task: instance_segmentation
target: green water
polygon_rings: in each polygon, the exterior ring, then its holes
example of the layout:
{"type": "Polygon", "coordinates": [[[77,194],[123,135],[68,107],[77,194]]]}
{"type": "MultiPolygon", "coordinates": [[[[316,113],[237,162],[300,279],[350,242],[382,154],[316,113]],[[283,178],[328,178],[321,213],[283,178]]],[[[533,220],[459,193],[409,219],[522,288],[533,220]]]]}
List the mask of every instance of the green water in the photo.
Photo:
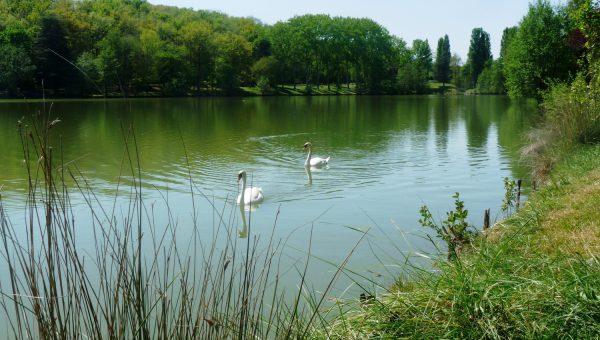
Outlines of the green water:
{"type": "MultiPolygon", "coordinates": [[[[287,240],[285,250],[289,259],[304,257],[312,228],[312,255],[339,263],[360,237],[358,230],[371,230],[370,235],[354,253],[348,267],[375,280],[394,280],[387,272],[397,273],[394,262],[405,255],[432,248],[423,236],[426,231],[418,223],[420,205],[427,204],[437,219],[452,207],[452,193],[461,192],[473,224],[481,225],[484,209],[491,208],[492,219],[501,216],[500,207],[504,193],[502,178],[523,178],[527,186],[526,170],[518,163],[518,149],[535,109],[530,103],[511,102],[508,98],[489,96],[427,97],[363,96],[324,97],[219,98],[153,99],[75,101],[37,102],[0,102],[0,185],[5,208],[13,226],[21,224],[27,185],[21,145],[16,126],[18,120],[44,110],[61,121],[53,129],[55,150],[61,149],[64,162],[84,175],[100,201],[112,203],[118,187],[131,172],[123,169],[126,131],[133,127],[140,161],[144,198],[148,204],[155,203],[158,223],[164,210],[159,207],[167,202],[180,227],[175,237],[186,243],[186,230],[195,207],[202,225],[208,233],[215,225],[215,209],[236,211],[234,200],[238,192],[237,174],[240,169],[247,169],[249,181],[263,189],[266,200],[251,212],[251,236],[268,236],[274,228],[277,238],[287,240]],[[307,172],[303,166],[306,155],[302,145],[307,141],[312,142],[315,155],[332,157],[328,167],[307,172]],[[190,197],[190,174],[195,195],[194,206],[190,197]]],[[[82,249],[91,241],[92,224],[83,213],[77,223],[82,249]]],[[[333,269],[316,260],[311,276],[317,286],[333,269]]],[[[70,194],[74,210],[85,209],[84,200],[74,189],[70,194]]]]}

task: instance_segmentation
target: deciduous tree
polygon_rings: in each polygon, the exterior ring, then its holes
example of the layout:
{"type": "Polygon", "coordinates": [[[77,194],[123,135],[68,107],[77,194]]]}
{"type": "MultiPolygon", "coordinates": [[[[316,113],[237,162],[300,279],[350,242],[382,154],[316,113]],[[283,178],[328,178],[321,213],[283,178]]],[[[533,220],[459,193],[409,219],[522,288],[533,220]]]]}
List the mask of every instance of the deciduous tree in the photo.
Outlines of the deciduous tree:
{"type": "Polygon", "coordinates": [[[188,23],[181,28],[181,36],[185,49],[185,53],[186,59],[190,66],[192,76],[190,84],[196,87],[196,91],[200,92],[204,82],[208,81],[212,76],[215,63],[215,56],[216,47],[214,41],[214,30],[208,22],[204,21],[193,21],[188,23]]]}
{"type": "Polygon", "coordinates": [[[477,82],[476,88],[478,93],[487,94],[501,94],[506,93],[506,90],[504,84],[505,81],[502,68],[502,65],[500,61],[492,61],[490,60],[479,75],[477,82]]]}
{"type": "Polygon", "coordinates": [[[508,46],[504,63],[507,88],[509,93],[513,97],[539,97],[540,91],[548,87],[549,82],[566,80],[573,74],[577,67],[576,57],[574,51],[568,44],[567,38],[573,27],[568,17],[560,10],[555,11],[548,1],[538,0],[535,4],[531,4],[527,14],[521,21],[514,37],[508,46]]]}
{"type": "Polygon", "coordinates": [[[72,65],[73,57],[67,43],[67,38],[61,20],[54,16],[50,15],[43,18],[41,22],[41,29],[34,47],[35,52],[36,77],[39,83],[43,82],[45,90],[62,91],[67,95],[79,94],[79,89],[81,82],[77,69],[72,65]]]}
{"type": "Polygon", "coordinates": [[[217,35],[216,40],[216,45],[218,48],[215,65],[217,85],[226,93],[234,93],[239,87],[244,76],[247,76],[250,70],[250,57],[252,54],[252,45],[245,39],[241,36],[228,32],[226,33],[217,35]]]}
{"type": "Polygon", "coordinates": [[[403,93],[425,93],[427,90],[428,81],[432,66],[432,54],[427,40],[420,40],[418,39],[414,41],[411,49],[399,47],[399,67],[397,81],[398,92],[403,93]]]}

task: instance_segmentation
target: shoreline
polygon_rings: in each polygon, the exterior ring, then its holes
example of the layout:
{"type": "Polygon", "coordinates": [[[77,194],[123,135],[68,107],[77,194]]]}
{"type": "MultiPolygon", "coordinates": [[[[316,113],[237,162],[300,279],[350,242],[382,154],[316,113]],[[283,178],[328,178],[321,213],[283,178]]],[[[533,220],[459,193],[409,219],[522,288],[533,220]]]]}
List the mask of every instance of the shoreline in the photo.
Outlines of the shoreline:
{"type": "Polygon", "coordinates": [[[597,281],[600,277],[600,213],[597,208],[600,204],[600,145],[579,147],[555,167],[543,187],[530,195],[521,210],[508,218],[498,222],[485,233],[481,233],[469,249],[455,262],[437,261],[437,273],[422,272],[415,268],[415,276],[405,281],[399,279],[391,292],[338,316],[333,322],[331,333],[326,337],[339,338],[351,337],[356,338],[376,335],[380,337],[469,338],[521,338],[552,338],[576,335],[580,337],[597,337],[600,333],[597,323],[600,318],[597,281]]]}

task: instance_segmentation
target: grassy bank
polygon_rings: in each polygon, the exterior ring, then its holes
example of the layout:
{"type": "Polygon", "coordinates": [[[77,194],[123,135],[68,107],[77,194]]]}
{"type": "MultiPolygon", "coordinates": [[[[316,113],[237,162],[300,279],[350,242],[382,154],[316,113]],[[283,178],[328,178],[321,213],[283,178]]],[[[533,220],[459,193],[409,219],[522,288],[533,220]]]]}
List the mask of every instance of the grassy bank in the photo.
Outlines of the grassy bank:
{"type": "Polygon", "coordinates": [[[337,318],[327,333],[314,334],[314,338],[396,338],[403,337],[426,338],[594,338],[600,336],[600,188],[600,146],[579,147],[555,167],[548,178],[546,186],[532,194],[528,202],[518,213],[496,225],[487,233],[478,238],[472,248],[455,262],[441,262],[433,273],[415,269],[410,282],[398,282],[390,294],[363,302],[360,308],[337,318]]]}
{"type": "Polygon", "coordinates": [[[304,84],[299,84],[295,86],[291,85],[283,85],[266,89],[262,89],[258,86],[242,87],[241,90],[244,95],[258,96],[265,95],[270,96],[288,96],[293,95],[293,96],[316,95],[356,95],[361,93],[357,88],[356,84],[353,83],[348,86],[345,84],[339,87],[333,84],[308,87],[304,84]]]}

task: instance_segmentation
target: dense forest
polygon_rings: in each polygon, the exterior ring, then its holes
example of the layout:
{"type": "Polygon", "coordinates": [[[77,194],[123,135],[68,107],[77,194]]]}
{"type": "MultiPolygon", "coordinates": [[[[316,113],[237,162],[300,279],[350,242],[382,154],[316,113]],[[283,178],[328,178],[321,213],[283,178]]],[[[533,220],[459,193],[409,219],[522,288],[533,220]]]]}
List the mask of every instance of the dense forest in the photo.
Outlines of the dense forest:
{"type": "Polygon", "coordinates": [[[40,97],[43,89],[47,95],[68,97],[95,96],[197,95],[240,94],[243,87],[256,87],[260,93],[277,93],[284,86],[295,88],[300,84],[305,95],[324,86],[330,89],[352,88],[354,93],[387,94],[427,93],[433,89],[432,82],[440,82],[442,89],[473,90],[479,93],[508,93],[512,96],[534,96],[551,81],[566,81],[578,67],[577,59],[585,44],[572,21],[569,8],[553,8],[548,2],[539,0],[530,6],[530,11],[518,26],[504,30],[500,56],[495,60],[491,54],[489,34],[481,28],[473,28],[467,61],[451,53],[451,45],[447,35],[439,38],[434,56],[428,40],[416,40],[409,44],[372,20],[321,15],[302,15],[269,26],[255,19],[233,17],[217,12],[152,5],[142,0],[0,0],[0,97],[40,97]]]}

